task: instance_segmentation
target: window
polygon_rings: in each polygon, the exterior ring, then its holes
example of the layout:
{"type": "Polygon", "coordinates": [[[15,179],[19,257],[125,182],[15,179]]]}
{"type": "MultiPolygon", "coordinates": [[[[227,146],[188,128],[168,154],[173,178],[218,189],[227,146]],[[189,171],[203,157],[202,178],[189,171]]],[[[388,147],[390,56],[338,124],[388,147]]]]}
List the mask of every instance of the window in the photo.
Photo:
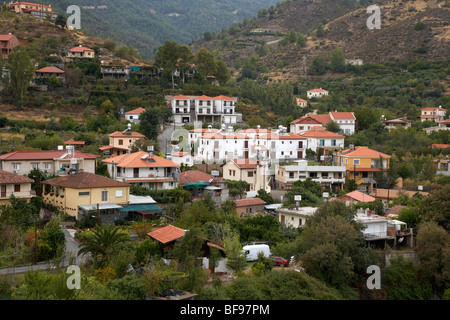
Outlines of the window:
{"type": "Polygon", "coordinates": [[[353,165],[360,165],[360,159],[353,159],[353,165]]]}
{"type": "Polygon", "coordinates": [[[37,163],[32,163],[32,170],[38,170],[39,168],[39,164],[37,163]]]}
{"type": "Polygon", "coordinates": [[[108,201],[108,191],[102,191],[102,197],[101,201],[105,202],[108,201]]]}
{"type": "Polygon", "coordinates": [[[90,194],[90,192],[79,192],[79,195],[80,197],[85,196],[89,196],[90,194]]]}
{"type": "Polygon", "coordinates": [[[13,170],[16,171],[20,170],[20,164],[16,164],[18,163],[14,164],[13,165],[13,170]]]}
{"type": "Polygon", "coordinates": [[[326,140],[322,139],[320,141],[320,146],[324,146],[325,145],[325,141],[326,140]]]}
{"type": "Polygon", "coordinates": [[[253,177],[254,172],[253,171],[249,171],[248,173],[248,177],[253,177]]]}
{"type": "Polygon", "coordinates": [[[21,190],[20,186],[22,185],[18,184],[15,184],[14,187],[14,192],[20,192],[20,188],[21,190]]]}
{"type": "Polygon", "coordinates": [[[123,195],[123,191],[121,190],[116,190],[116,197],[122,197],[123,195]]]}
{"type": "Polygon", "coordinates": [[[118,142],[119,145],[123,145],[123,140],[121,139],[119,139],[118,142]]]}
{"type": "Polygon", "coordinates": [[[44,166],[44,170],[49,171],[51,167],[51,164],[49,163],[45,163],[44,166]]]}
{"type": "Polygon", "coordinates": [[[336,146],[336,140],[332,139],[334,140],[331,140],[331,146],[336,146]]]}

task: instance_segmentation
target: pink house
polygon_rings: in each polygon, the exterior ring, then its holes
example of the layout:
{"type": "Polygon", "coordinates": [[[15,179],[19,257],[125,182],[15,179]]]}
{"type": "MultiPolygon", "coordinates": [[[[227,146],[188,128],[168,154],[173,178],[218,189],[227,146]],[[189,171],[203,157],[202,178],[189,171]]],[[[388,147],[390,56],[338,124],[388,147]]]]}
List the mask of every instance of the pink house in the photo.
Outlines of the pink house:
{"type": "Polygon", "coordinates": [[[0,41],[1,57],[3,60],[7,60],[9,55],[15,47],[19,45],[19,41],[18,41],[17,37],[11,34],[7,34],[9,35],[0,35],[0,41]]]}

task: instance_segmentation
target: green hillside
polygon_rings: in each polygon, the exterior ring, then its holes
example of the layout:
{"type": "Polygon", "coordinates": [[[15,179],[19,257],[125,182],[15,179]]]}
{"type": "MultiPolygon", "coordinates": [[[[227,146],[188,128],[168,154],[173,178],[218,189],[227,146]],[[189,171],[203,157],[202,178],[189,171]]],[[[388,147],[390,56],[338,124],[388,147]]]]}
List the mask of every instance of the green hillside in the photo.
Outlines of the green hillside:
{"type": "Polygon", "coordinates": [[[166,40],[172,40],[184,44],[188,44],[205,32],[217,32],[233,24],[241,21],[246,17],[254,16],[262,8],[269,7],[279,0],[194,0],[189,1],[181,0],[168,0],[164,1],[150,0],[137,0],[133,1],[115,0],[109,0],[104,2],[84,0],[50,0],[55,12],[64,13],[69,5],[78,5],[81,9],[81,26],[87,35],[105,38],[110,37],[123,44],[130,45],[138,49],[142,57],[146,58],[152,56],[155,52],[156,48],[166,40]]]}

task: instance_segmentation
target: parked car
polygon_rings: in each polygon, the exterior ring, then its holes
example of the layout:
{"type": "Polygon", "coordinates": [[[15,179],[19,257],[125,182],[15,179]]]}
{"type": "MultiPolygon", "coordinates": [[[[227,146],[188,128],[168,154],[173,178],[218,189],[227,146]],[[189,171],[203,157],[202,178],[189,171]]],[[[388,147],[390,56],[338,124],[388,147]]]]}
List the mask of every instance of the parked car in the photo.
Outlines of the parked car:
{"type": "Polygon", "coordinates": [[[273,263],[274,261],[275,266],[283,266],[287,267],[289,264],[289,260],[284,259],[284,258],[277,256],[273,256],[272,259],[273,263]]]}

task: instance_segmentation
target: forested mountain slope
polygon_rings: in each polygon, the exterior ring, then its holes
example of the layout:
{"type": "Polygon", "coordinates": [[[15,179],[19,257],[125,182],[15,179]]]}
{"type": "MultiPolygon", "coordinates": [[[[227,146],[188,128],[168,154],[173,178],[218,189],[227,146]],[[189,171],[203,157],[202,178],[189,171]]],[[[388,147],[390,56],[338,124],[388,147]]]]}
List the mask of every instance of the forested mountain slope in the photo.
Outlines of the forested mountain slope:
{"type": "Polygon", "coordinates": [[[138,49],[142,57],[149,57],[155,52],[156,48],[166,40],[173,40],[183,44],[188,44],[205,32],[217,32],[224,28],[241,21],[246,17],[253,17],[259,9],[275,4],[279,0],[167,0],[163,1],[155,0],[107,0],[102,1],[82,0],[49,0],[57,13],[65,13],[68,5],[78,5],[81,9],[81,27],[88,35],[105,38],[113,38],[118,42],[132,46],[138,49]]]}

